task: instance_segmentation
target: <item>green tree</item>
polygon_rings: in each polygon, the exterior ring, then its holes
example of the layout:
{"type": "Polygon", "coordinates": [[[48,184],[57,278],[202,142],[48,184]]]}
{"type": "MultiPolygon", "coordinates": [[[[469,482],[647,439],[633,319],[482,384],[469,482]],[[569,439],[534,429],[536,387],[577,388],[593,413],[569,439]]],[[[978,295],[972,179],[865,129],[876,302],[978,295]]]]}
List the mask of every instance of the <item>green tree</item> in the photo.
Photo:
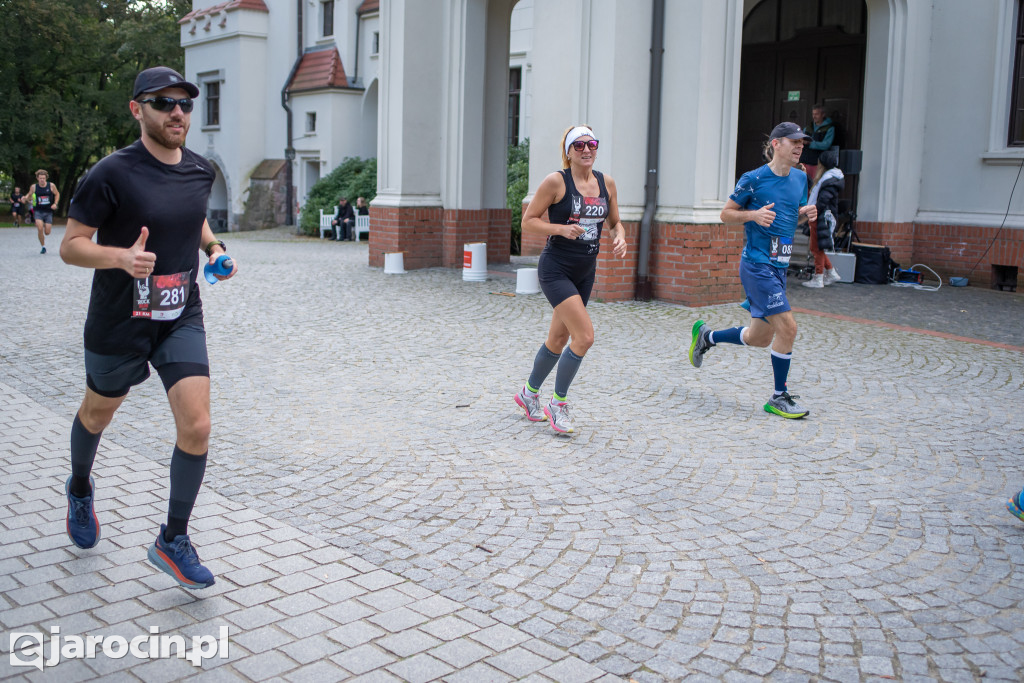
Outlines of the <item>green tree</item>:
{"type": "Polygon", "coordinates": [[[100,157],[137,139],[139,126],[129,114],[127,105],[136,74],[145,67],[163,64],[182,71],[184,61],[177,20],[191,10],[191,0],[0,0],[0,44],[6,46],[0,83],[0,164],[19,186],[27,189],[37,168],[46,168],[62,195],[59,210],[65,212],[78,178],[100,157]]]}
{"type": "Polygon", "coordinates": [[[376,196],[377,170],[376,158],[363,159],[356,157],[348,157],[327,175],[323,177],[311,188],[306,203],[301,209],[300,228],[304,234],[315,235],[319,233],[319,210],[332,211],[341,197],[346,197],[353,207],[357,197],[362,196],[369,203],[376,196]]]}
{"type": "Polygon", "coordinates": [[[518,145],[511,145],[508,151],[507,174],[507,207],[512,211],[511,222],[511,253],[518,255],[521,251],[521,236],[522,202],[528,192],[529,170],[529,139],[518,145]]]}

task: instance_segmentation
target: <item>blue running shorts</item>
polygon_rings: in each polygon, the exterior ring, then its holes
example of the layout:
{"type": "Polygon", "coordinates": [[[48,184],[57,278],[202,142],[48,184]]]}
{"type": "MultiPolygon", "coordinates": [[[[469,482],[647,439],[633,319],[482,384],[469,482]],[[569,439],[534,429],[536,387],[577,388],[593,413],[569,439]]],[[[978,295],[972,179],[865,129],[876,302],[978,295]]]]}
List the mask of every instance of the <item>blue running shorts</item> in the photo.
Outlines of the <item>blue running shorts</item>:
{"type": "Polygon", "coordinates": [[[740,268],[740,275],[741,281],[750,303],[750,310],[752,318],[764,318],[791,310],[786,293],[786,270],[769,264],[753,263],[741,259],[740,268]]]}

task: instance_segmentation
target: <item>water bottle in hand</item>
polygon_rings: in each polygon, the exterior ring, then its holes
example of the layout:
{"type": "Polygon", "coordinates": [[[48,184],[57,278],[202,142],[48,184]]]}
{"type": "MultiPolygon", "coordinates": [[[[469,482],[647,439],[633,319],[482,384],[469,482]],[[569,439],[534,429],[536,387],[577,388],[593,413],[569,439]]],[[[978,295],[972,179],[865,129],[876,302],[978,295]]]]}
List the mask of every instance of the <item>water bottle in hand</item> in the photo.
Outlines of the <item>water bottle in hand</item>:
{"type": "Polygon", "coordinates": [[[204,276],[208,283],[215,284],[218,282],[217,275],[224,276],[230,275],[233,269],[233,262],[227,254],[221,254],[212,265],[207,263],[204,268],[204,276]]]}

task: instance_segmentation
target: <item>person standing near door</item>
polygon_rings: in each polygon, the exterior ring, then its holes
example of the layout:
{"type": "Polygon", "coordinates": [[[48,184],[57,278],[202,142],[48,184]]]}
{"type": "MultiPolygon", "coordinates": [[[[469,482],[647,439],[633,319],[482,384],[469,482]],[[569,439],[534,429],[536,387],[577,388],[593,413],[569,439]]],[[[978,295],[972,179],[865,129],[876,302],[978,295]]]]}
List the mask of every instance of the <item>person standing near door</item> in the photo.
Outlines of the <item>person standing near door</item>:
{"type": "Polygon", "coordinates": [[[821,153],[831,148],[835,142],[836,128],[831,118],[826,115],[825,105],[818,103],[812,107],[812,125],[805,128],[805,133],[809,136],[810,140],[801,155],[800,162],[804,164],[807,178],[811,179],[815,178],[818,163],[821,153]]]}

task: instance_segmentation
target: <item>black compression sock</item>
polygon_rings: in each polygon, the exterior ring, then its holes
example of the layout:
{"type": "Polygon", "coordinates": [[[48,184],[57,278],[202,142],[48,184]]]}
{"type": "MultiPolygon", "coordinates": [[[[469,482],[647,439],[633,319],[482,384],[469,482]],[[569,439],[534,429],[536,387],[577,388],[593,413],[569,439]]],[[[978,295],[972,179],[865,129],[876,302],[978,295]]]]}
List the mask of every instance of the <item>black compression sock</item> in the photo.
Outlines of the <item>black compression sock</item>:
{"type": "Polygon", "coordinates": [[[76,497],[86,497],[91,495],[92,491],[90,480],[91,471],[102,433],[92,434],[84,426],[76,413],[72,426],[70,440],[72,478],[69,487],[69,492],[76,497]]]}
{"type": "Polygon", "coordinates": [[[195,455],[187,453],[176,445],[173,450],[170,468],[170,489],[167,526],[164,536],[165,541],[171,541],[175,536],[187,534],[187,526],[205,473],[207,454],[195,455]]]}

